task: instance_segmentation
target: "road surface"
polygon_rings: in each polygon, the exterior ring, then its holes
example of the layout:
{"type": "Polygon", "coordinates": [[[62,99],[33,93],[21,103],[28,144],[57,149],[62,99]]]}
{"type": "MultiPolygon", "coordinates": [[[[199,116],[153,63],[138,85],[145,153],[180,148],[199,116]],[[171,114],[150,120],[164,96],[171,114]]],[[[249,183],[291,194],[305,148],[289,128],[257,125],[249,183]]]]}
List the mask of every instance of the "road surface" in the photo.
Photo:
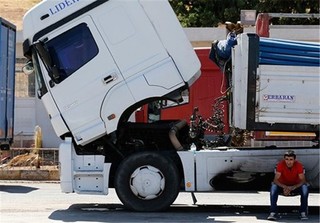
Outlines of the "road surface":
{"type": "MultiPolygon", "coordinates": [[[[213,193],[196,193],[197,204],[193,206],[193,201],[190,193],[181,193],[171,207],[165,212],[154,212],[150,213],[132,212],[125,209],[112,188],[108,196],[92,195],[64,194],[60,192],[60,187],[59,183],[14,181],[0,181],[0,223],[36,223],[59,222],[75,222],[79,223],[86,222],[96,223],[105,222],[210,222],[227,223],[240,222],[244,223],[267,222],[266,218],[268,214],[269,202],[269,192],[261,192],[239,193],[236,192],[222,193],[217,192],[213,193]]],[[[301,222],[298,217],[299,196],[294,197],[279,197],[280,217],[279,222],[301,222]]],[[[304,222],[319,222],[320,193],[311,193],[309,197],[309,219],[304,222]]]]}

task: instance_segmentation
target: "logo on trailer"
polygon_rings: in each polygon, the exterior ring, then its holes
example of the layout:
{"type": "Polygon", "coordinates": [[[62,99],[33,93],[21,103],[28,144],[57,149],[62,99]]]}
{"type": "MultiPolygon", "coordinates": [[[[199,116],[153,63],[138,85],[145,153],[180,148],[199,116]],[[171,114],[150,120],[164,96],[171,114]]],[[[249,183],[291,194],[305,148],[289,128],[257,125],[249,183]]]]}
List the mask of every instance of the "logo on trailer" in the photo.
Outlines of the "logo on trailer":
{"type": "Polygon", "coordinates": [[[267,94],[263,95],[263,100],[271,102],[294,102],[296,97],[293,95],[265,95],[267,94]]]}

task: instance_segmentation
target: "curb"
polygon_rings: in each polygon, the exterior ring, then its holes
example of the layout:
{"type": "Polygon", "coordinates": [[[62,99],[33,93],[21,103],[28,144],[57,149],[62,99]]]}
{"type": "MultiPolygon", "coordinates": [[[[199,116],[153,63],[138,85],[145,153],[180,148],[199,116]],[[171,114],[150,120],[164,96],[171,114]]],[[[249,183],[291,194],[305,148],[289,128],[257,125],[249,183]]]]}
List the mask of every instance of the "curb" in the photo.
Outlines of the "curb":
{"type": "Polygon", "coordinates": [[[0,170],[0,180],[29,180],[48,181],[58,181],[60,180],[60,176],[59,170],[43,170],[39,169],[35,170],[19,170],[7,169],[4,169],[0,170]]]}

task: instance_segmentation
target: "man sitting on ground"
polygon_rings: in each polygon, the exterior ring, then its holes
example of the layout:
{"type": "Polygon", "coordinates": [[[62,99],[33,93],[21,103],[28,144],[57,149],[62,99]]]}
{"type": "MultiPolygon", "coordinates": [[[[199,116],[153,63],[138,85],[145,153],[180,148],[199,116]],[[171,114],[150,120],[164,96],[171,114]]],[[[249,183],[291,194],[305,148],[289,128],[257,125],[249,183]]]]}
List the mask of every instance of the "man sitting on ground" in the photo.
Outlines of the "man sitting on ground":
{"type": "Polygon", "coordinates": [[[304,167],[300,162],[296,160],[296,156],[293,150],[288,150],[284,155],[284,159],[277,164],[275,176],[271,186],[270,193],[270,199],[271,203],[270,214],[267,220],[277,220],[277,203],[278,197],[281,192],[285,196],[289,196],[293,194],[300,194],[301,198],[300,199],[300,219],[304,220],[308,219],[307,215],[308,205],[308,185],[307,185],[304,173],[304,167]]]}

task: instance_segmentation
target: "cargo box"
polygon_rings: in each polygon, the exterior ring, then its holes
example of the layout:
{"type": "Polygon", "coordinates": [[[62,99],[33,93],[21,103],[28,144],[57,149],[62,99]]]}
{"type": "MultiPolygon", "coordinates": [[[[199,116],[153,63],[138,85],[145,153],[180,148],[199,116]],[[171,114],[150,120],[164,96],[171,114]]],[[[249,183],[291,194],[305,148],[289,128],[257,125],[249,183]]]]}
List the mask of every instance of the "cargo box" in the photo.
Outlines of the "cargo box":
{"type": "Polygon", "coordinates": [[[232,122],[235,127],[248,130],[279,131],[314,132],[319,131],[319,117],[320,113],[319,98],[319,88],[320,84],[319,71],[319,55],[320,45],[316,43],[309,43],[293,41],[287,41],[271,39],[260,39],[256,34],[242,34],[238,40],[238,44],[233,50],[233,75],[232,79],[233,87],[232,91],[233,97],[233,107],[232,122]]]}
{"type": "Polygon", "coordinates": [[[0,149],[8,149],[13,140],[14,124],[14,94],[15,76],[16,38],[16,27],[12,24],[5,20],[0,17],[0,149]]]}

